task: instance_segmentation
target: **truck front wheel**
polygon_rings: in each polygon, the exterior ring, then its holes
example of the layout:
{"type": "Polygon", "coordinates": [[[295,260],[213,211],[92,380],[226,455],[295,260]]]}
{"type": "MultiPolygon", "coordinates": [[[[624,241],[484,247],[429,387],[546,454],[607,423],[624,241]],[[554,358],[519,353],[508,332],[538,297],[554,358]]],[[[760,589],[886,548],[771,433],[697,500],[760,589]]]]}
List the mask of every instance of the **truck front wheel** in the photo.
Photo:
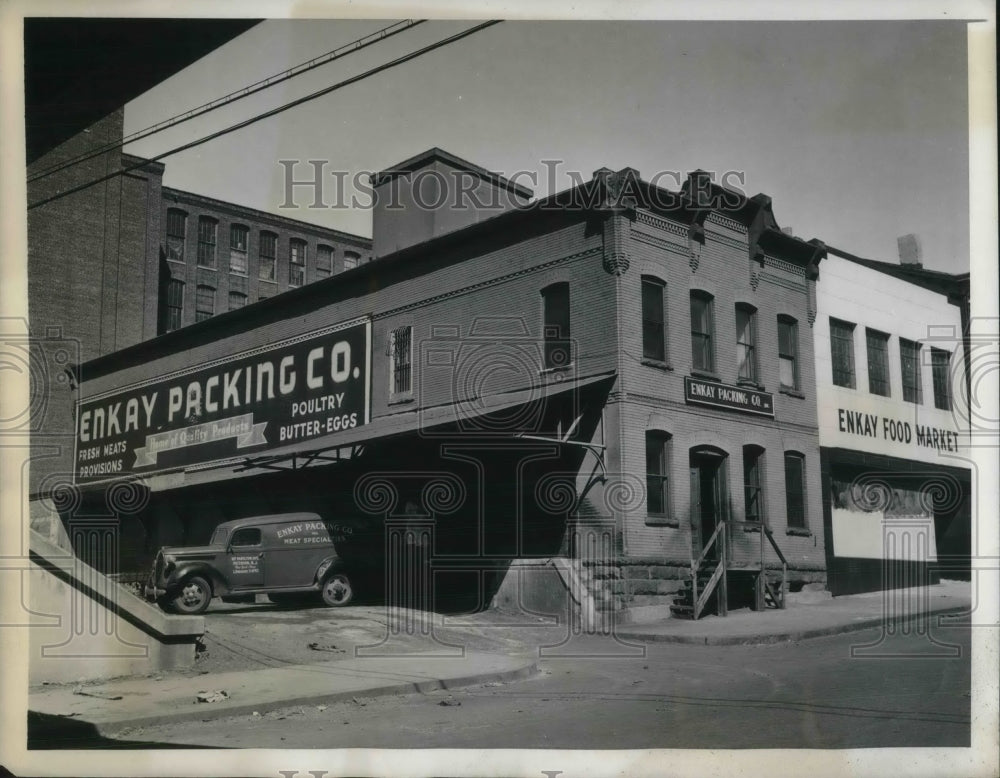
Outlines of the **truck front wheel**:
{"type": "Polygon", "coordinates": [[[179,590],[170,601],[170,607],[173,612],[181,614],[194,615],[203,613],[208,609],[212,596],[211,586],[205,579],[199,576],[192,576],[184,581],[179,590]]]}

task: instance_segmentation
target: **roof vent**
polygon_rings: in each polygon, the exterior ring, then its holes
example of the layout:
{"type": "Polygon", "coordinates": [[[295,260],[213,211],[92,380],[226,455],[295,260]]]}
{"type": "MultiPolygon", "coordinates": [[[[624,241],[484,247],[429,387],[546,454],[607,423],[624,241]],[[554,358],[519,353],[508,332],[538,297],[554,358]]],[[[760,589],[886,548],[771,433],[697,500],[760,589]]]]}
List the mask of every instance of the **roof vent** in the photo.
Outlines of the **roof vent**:
{"type": "Polygon", "coordinates": [[[901,236],[897,238],[898,252],[901,264],[906,266],[922,268],[922,254],[921,245],[918,236],[912,233],[901,236]]]}

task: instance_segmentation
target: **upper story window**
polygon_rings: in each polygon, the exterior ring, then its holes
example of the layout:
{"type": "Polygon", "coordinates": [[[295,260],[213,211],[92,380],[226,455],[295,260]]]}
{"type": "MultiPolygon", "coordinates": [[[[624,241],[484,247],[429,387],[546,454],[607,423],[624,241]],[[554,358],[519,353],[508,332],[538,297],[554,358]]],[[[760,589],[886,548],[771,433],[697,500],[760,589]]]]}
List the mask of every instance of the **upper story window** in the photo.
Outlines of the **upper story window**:
{"type": "Polygon", "coordinates": [[[218,222],[211,217],[201,216],[198,222],[198,266],[216,268],[216,251],[218,222]]]}
{"type": "Polygon", "coordinates": [[[643,358],[665,363],[667,362],[666,346],[664,304],[665,294],[665,286],[664,282],[656,278],[645,276],[641,278],[642,288],[642,338],[643,358]]]}
{"type": "Polygon", "coordinates": [[[762,476],[764,449],[755,445],[744,445],[743,450],[743,460],[745,507],[745,522],[763,522],[764,514],[762,483],[762,476]]]}
{"type": "Polygon", "coordinates": [[[952,410],[952,398],[950,386],[950,370],[951,352],[931,347],[931,361],[935,408],[946,410],[952,410]]]}
{"type": "Polygon", "coordinates": [[[830,323],[832,370],[833,385],[849,388],[855,388],[854,337],[855,324],[831,318],[830,323]]]}
{"type": "Polygon", "coordinates": [[[276,281],[276,255],[277,235],[269,232],[261,232],[259,238],[259,279],[269,281],[276,281]]]}
{"type": "Polygon", "coordinates": [[[344,251],[344,271],[349,270],[357,267],[360,263],[360,256],[358,253],[351,251],[344,251]]]}
{"type": "Polygon", "coordinates": [[[570,300],[568,283],[560,282],[549,286],[542,290],[544,351],[544,368],[548,369],[568,366],[572,361],[570,322],[570,300]]]}
{"type": "Polygon", "coordinates": [[[247,267],[248,245],[249,229],[246,225],[232,224],[230,228],[230,272],[241,275],[247,275],[247,267]]]}
{"type": "Polygon", "coordinates": [[[230,291],[229,294],[229,311],[244,307],[246,305],[247,295],[241,292],[230,291]]]}
{"type": "Polygon", "coordinates": [[[167,283],[166,287],[165,304],[164,331],[169,332],[178,329],[182,326],[183,316],[184,292],[184,282],[177,279],[170,279],[167,283]]]}
{"type": "Polygon", "coordinates": [[[665,517],[669,515],[669,453],[670,435],[661,432],[651,431],[646,433],[645,439],[646,453],[646,479],[647,513],[652,516],[665,517]]]}
{"type": "Polygon", "coordinates": [[[866,343],[869,383],[869,390],[872,394],[889,397],[891,392],[888,353],[888,347],[889,335],[866,327],[866,343]]]}
{"type": "Polygon", "coordinates": [[[307,246],[306,242],[300,239],[293,239],[290,241],[289,258],[289,275],[288,284],[292,287],[298,287],[304,285],[306,254],[307,246]]]}
{"type": "Polygon", "coordinates": [[[317,275],[324,276],[330,275],[332,271],[333,257],[333,250],[330,246],[322,245],[317,246],[316,263],[315,267],[317,275]]]}
{"type": "Polygon", "coordinates": [[[798,353],[798,328],[796,319],[786,315],[779,315],[777,320],[778,332],[779,378],[781,387],[789,389],[799,389],[800,385],[798,353]]]}
{"type": "Polygon", "coordinates": [[[788,528],[807,529],[805,463],[805,456],[799,452],[789,451],[784,454],[786,497],[787,523],[788,528]]]}
{"type": "Polygon", "coordinates": [[[738,379],[751,382],[757,382],[756,323],[756,308],[744,303],[738,303],[735,310],[737,355],[738,363],[738,379]]]}
{"type": "Polygon", "coordinates": [[[196,323],[211,317],[215,312],[215,295],[216,291],[213,287],[206,285],[198,285],[197,289],[196,304],[196,323]]]}
{"type": "Polygon", "coordinates": [[[167,260],[183,262],[185,258],[185,250],[187,215],[184,211],[172,208],[167,210],[166,245],[167,260]]]}
{"type": "Polygon", "coordinates": [[[710,294],[695,289],[690,296],[692,363],[694,369],[711,372],[715,369],[713,341],[714,326],[713,307],[713,298],[710,294]]]}
{"type": "Polygon", "coordinates": [[[409,325],[394,329],[390,334],[389,351],[391,356],[390,393],[396,395],[412,392],[412,329],[409,325]]]}
{"type": "Polygon", "coordinates": [[[920,360],[920,344],[906,339],[899,338],[903,394],[904,401],[920,404],[922,400],[920,360]]]}

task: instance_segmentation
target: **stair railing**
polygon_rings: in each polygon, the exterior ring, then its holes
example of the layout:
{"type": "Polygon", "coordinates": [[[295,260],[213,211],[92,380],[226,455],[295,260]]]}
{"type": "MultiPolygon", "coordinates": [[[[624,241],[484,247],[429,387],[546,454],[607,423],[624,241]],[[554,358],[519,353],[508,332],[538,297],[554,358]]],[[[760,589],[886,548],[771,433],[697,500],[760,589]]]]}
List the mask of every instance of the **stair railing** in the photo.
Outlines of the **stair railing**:
{"type": "MultiPolygon", "coordinates": [[[[766,534],[767,538],[781,562],[781,586],[780,597],[776,603],[777,607],[781,609],[785,608],[786,597],[787,593],[787,561],[780,548],[774,538],[771,530],[763,521],[761,525],[762,531],[762,535],[766,534]]],[[[763,539],[761,540],[761,571],[762,581],[766,588],[766,573],[764,567],[764,562],[763,539]]]]}
{"type": "Polygon", "coordinates": [[[727,616],[726,578],[727,564],[726,521],[722,520],[717,525],[710,539],[705,545],[697,559],[692,561],[691,566],[693,616],[695,621],[699,618],[715,588],[721,580],[723,584],[719,594],[719,616],[727,616]],[[719,561],[711,577],[707,582],[700,596],[698,590],[698,572],[707,555],[716,542],[720,542],[719,551],[719,561]]]}

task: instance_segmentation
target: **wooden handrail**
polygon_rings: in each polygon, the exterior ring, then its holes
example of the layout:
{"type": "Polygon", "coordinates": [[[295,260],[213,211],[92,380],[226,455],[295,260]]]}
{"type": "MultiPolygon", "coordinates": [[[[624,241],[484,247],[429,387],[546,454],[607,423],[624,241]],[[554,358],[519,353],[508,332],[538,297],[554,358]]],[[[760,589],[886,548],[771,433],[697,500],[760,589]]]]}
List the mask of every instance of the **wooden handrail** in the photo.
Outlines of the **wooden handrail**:
{"type": "Polygon", "coordinates": [[[781,561],[783,565],[787,565],[787,561],[779,547],[774,539],[772,531],[766,525],[762,525],[764,530],[771,545],[781,561]]]}
{"type": "Polygon", "coordinates": [[[719,535],[726,523],[726,521],[722,519],[716,526],[715,530],[708,542],[703,548],[701,553],[697,559],[693,562],[692,566],[695,571],[700,568],[701,564],[704,560],[706,555],[716,541],[719,535]]]}

